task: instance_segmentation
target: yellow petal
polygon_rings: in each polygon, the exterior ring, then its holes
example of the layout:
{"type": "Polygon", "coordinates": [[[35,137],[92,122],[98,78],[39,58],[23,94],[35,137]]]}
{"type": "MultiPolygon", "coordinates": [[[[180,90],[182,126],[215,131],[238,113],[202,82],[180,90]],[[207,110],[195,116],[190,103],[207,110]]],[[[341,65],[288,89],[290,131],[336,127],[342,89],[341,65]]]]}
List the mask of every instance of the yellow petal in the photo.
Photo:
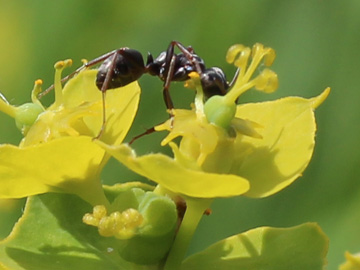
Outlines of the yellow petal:
{"type": "Polygon", "coordinates": [[[62,192],[76,194],[85,200],[93,204],[101,204],[106,202],[101,186],[99,175],[102,168],[101,164],[105,153],[103,149],[93,142],[90,137],[81,136],[79,137],[64,137],[42,144],[21,148],[11,145],[0,145],[0,198],[19,198],[47,192],[62,192]]]}
{"type": "Polygon", "coordinates": [[[153,154],[137,157],[133,150],[127,145],[111,146],[98,142],[106,151],[130,169],[139,174],[146,177],[151,180],[156,182],[170,191],[192,197],[201,198],[206,198],[225,197],[236,196],[244,193],[250,188],[247,180],[241,177],[229,174],[222,174],[206,173],[202,171],[193,170],[184,167],[174,159],[162,154],[153,154]]]}
{"type": "Polygon", "coordinates": [[[237,110],[236,117],[252,120],[264,127],[259,131],[264,139],[258,139],[246,136],[242,137],[238,142],[239,163],[233,167],[233,172],[249,180],[251,188],[245,195],[251,197],[265,197],[275,193],[292,183],[295,179],[299,177],[307,166],[311,158],[313,151],[315,142],[314,140],[316,128],[315,119],[313,109],[325,99],[329,91],[327,88],[323,94],[315,98],[307,99],[296,97],[290,97],[277,100],[276,101],[239,105],[237,110]]]}

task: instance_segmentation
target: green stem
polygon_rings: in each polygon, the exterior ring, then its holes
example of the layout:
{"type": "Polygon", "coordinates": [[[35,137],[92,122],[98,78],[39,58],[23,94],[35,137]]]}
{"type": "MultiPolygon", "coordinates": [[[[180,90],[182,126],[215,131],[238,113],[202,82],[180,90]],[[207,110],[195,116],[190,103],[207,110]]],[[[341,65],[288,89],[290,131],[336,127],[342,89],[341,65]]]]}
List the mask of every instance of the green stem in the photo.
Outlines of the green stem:
{"type": "Polygon", "coordinates": [[[186,199],[187,207],[186,211],[173,245],[168,256],[164,269],[167,270],[179,270],[181,267],[181,263],[185,256],[189,245],[195,231],[202,217],[205,210],[211,205],[212,199],[186,199]]]}

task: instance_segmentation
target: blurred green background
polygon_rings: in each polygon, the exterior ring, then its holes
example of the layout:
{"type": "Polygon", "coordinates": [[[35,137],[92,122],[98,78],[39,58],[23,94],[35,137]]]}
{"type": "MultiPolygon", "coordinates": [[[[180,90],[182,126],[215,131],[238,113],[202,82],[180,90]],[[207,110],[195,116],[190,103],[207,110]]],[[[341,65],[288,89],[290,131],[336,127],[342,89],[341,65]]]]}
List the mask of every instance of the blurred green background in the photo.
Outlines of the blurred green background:
{"type": "MultiPolygon", "coordinates": [[[[359,87],[360,39],[360,0],[304,0],[300,1],[278,0],[218,0],[176,1],[154,0],[150,1],[80,0],[44,1],[0,0],[0,90],[12,104],[21,104],[29,100],[34,80],[40,78],[44,80],[44,87],[49,86],[53,79],[53,64],[60,59],[73,58],[75,67],[80,65],[81,58],[91,59],[113,49],[125,46],[137,49],[145,54],[149,51],[156,55],[165,49],[171,40],[179,40],[185,45],[192,45],[209,66],[221,66],[231,79],[235,69],[225,62],[225,53],[232,44],[241,43],[250,46],[256,42],[260,42],[275,49],[278,55],[273,68],[279,75],[280,86],[276,94],[268,95],[252,91],[241,97],[241,102],[268,100],[291,95],[310,97],[320,94],[328,85],[333,89],[328,99],[316,112],[318,127],[316,148],[311,164],[300,179],[279,194],[259,200],[245,198],[219,199],[213,204],[213,214],[203,220],[193,241],[190,253],[198,251],[220,239],[259,226],[291,226],[310,221],[318,222],[330,239],[330,248],[328,258],[330,270],[335,270],[342,261],[345,250],[360,252],[360,148],[360,91],[359,87]]],[[[134,129],[129,136],[135,135],[167,118],[162,98],[160,79],[144,76],[139,80],[143,90],[140,108],[134,129]]],[[[0,237],[5,237],[20,214],[23,201],[16,201],[1,208],[0,237]]],[[[112,160],[103,175],[105,183],[141,179],[112,160]]],[[[0,113],[0,143],[18,143],[21,137],[12,119],[0,113]]],[[[193,96],[192,91],[184,90],[181,85],[172,85],[172,94],[176,107],[187,107],[193,96]]],[[[138,141],[133,145],[141,153],[159,150],[155,146],[165,134],[153,134],[138,141]]],[[[45,102],[50,102],[50,95],[45,98],[45,102]]]]}

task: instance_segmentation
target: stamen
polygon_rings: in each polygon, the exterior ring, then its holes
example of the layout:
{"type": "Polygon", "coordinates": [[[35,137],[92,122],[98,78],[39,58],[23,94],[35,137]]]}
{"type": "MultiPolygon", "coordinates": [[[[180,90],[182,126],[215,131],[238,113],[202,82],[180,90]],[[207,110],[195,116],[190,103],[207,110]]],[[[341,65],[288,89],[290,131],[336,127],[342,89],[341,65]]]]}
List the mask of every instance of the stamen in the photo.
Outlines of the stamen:
{"type": "Polygon", "coordinates": [[[58,106],[63,103],[62,87],[61,78],[62,78],[61,75],[64,68],[69,67],[72,65],[72,60],[70,59],[68,59],[63,61],[59,61],[54,65],[55,71],[54,85],[55,91],[55,99],[54,106],[58,106]]]}
{"type": "Polygon", "coordinates": [[[44,82],[40,79],[39,79],[35,81],[33,89],[31,95],[31,99],[33,103],[39,105],[44,111],[45,109],[41,103],[38,98],[38,95],[42,92],[42,88],[41,87],[43,83],[44,82]]]}
{"type": "Polygon", "coordinates": [[[202,119],[205,117],[204,110],[204,95],[203,90],[201,85],[200,76],[197,72],[192,72],[188,75],[191,79],[191,83],[187,82],[188,86],[189,84],[196,89],[195,102],[195,107],[196,115],[198,119],[202,119]]]}

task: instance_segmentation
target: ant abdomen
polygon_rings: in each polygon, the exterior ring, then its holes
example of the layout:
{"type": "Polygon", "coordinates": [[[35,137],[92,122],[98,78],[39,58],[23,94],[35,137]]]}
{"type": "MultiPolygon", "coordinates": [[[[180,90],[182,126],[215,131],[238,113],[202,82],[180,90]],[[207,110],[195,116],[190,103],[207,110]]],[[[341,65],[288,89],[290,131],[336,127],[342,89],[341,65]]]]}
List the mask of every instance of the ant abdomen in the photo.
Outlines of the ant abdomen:
{"type": "Polygon", "coordinates": [[[124,86],[139,79],[145,72],[145,67],[143,58],[140,52],[136,50],[127,48],[121,48],[112,56],[105,59],[103,63],[99,67],[96,80],[96,84],[100,91],[104,91],[124,86]],[[103,85],[107,76],[109,76],[109,80],[104,90],[103,85]],[[108,75],[109,71],[113,74],[108,75]]]}

